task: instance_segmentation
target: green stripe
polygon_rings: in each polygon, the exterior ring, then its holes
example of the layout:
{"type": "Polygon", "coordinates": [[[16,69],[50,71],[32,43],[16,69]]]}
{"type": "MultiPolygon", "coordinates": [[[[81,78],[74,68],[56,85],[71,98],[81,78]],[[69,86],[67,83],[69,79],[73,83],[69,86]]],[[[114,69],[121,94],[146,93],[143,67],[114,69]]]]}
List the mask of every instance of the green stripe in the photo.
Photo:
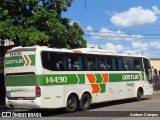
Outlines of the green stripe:
{"type": "Polygon", "coordinates": [[[6,76],[5,79],[5,86],[36,86],[36,76],[34,75],[9,75],[11,76],[6,76]]]}
{"type": "Polygon", "coordinates": [[[96,79],[96,83],[102,83],[103,79],[101,74],[95,74],[96,79]]]}
{"type": "MultiPolygon", "coordinates": [[[[117,74],[111,73],[113,74],[109,74],[109,82],[119,82],[132,81],[136,81],[140,80],[140,74],[138,73],[125,73],[121,74],[123,73],[119,74],[117,74]]],[[[142,73],[142,76],[144,76],[144,73],[142,73]]],[[[144,77],[141,79],[144,80],[144,77]]]]}
{"type": "Polygon", "coordinates": [[[99,85],[101,89],[100,93],[102,93],[106,92],[106,84],[99,84],[99,85]]]}
{"type": "Polygon", "coordinates": [[[43,86],[50,85],[60,85],[75,84],[84,84],[85,82],[85,75],[83,74],[76,74],[78,75],[74,74],[52,74],[50,75],[39,75],[37,76],[38,82],[37,80],[37,85],[43,86]]]}
{"type": "Polygon", "coordinates": [[[76,84],[84,84],[85,82],[85,74],[76,74],[78,75],[74,74],[54,74],[52,75],[36,75],[38,76],[32,75],[14,75],[6,76],[5,79],[5,85],[8,86],[33,86],[40,85],[38,86],[54,85],[59,85],[76,84]]]}
{"type": "MultiPolygon", "coordinates": [[[[5,85],[8,86],[33,86],[37,85],[41,86],[54,85],[61,85],[78,84],[85,84],[85,74],[49,74],[45,75],[14,75],[6,76],[5,79],[5,85]]],[[[137,81],[140,79],[140,75],[139,73],[135,73],[117,74],[112,73],[110,74],[109,75],[109,82],[114,82],[137,81]]],[[[95,74],[97,80],[96,83],[100,83],[99,84],[101,88],[101,92],[102,94],[105,90],[105,84],[101,84],[103,80],[101,74],[95,74]]],[[[144,73],[142,73],[142,80],[144,80],[144,73]]]]}
{"type": "Polygon", "coordinates": [[[29,59],[30,57],[31,62],[30,66],[35,66],[35,55],[28,55],[29,59]]]}
{"type": "Polygon", "coordinates": [[[79,80],[79,84],[84,84],[85,82],[85,75],[83,74],[77,74],[77,77],[78,75],[80,82],[79,80]]]}

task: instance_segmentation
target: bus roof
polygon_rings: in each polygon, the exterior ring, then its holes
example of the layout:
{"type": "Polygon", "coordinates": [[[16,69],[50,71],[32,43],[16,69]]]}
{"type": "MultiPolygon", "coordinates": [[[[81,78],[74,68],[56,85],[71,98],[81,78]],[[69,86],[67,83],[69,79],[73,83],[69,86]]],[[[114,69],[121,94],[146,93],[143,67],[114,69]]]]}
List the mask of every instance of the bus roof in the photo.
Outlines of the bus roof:
{"type": "Polygon", "coordinates": [[[37,46],[22,47],[20,46],[18,47],[14,47],[11,49],[7,51],[7,53],[21,50],[24,51],[22,50],[27,51],[25,50],[29,51],[32,50],[33,52],[33,50],[37,51],[35,50],[46,51],[51,51],[62,52],[71,53],[86,54],[102,55],[118,56],[122,56],[135,57],[141,57],[149,59],[149,58],[146,57],[141,55],[124,54],[119,54],[113,51],[109,51],[104,49],[94,48],[78,48],[74,49],[58,48],[52,48],[45,46],[39,46],[35,45],[37,46]]]}

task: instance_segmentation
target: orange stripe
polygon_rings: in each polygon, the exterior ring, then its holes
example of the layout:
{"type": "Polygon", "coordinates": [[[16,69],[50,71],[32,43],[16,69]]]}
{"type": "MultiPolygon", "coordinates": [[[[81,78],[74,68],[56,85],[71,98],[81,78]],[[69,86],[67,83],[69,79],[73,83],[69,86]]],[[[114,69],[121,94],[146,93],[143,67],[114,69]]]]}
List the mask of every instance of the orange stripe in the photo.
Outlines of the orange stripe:
{"type": "Polygon", "coordinates": [[[26,66],[30,65],[29,64],[29,61],[26,55],[24,55],[25,58],[27,62],[25,65],[26,66]]]}
{"type": "Polygon", "coordinates": [[[83,53],[79,50],[71,50],[75,53],[83,53]]]}
{"type": "Polygon", "coordinates": [[[140,75],[140,80],[142,80],[142,77],[140,72],[139,77],[140,75]]]}
{"type": "Polygon", "coordinates": [[[95,83],[96,82],[96,78],[95,78],[94,74],[86,74],[88,79],[90,83],[95,83]]]}
{"type": "Polygon", "coordinates": [[[100,92],[100,88],[98,84],[91,84],[92,88],[92,93],[99,93],[100,92]]]}
{"type": "Polygon", "coordinates": [[[102,74],[103,79],[103,83],[107,83],[108,81],[108,74],[102,74]]]}

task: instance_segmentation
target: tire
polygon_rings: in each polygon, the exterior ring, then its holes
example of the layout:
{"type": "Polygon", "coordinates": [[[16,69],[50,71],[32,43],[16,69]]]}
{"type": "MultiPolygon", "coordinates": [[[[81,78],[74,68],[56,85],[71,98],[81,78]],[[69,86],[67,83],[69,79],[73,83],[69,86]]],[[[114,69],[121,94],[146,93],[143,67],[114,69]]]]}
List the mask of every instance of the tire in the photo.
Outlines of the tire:
{"type": "Polygon", "coordinates": [[[139,88],[137,92],[137,98],[136,96],[137,101],[140,101],[142,99],[143,93],[139,88]]]}
{"type": "Polygon", "coordinates": [[[78,103],[77,99],[75,95],[70,95],[67,100],[66,107],[66,111],[69,112],[75,112],[77,109],[78,103]]]}
{"type": "Polygon", "coordinates": [[[82,110],[82,111],[90,109],[91,99],[89,95],[90,94],[83,94],[80,101],[80,110],[82,110]]]}

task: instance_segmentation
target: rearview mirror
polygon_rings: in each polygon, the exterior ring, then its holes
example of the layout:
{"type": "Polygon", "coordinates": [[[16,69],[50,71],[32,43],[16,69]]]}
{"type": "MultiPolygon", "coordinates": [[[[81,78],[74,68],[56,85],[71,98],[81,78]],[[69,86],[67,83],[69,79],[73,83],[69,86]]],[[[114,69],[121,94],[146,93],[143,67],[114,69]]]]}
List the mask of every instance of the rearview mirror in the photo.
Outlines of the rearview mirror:
{"type": "Polygon", "coordinates": [[[151,69],[148,69],[148,80],[151,81],[152,81],[152,74],[151,69]]]}

